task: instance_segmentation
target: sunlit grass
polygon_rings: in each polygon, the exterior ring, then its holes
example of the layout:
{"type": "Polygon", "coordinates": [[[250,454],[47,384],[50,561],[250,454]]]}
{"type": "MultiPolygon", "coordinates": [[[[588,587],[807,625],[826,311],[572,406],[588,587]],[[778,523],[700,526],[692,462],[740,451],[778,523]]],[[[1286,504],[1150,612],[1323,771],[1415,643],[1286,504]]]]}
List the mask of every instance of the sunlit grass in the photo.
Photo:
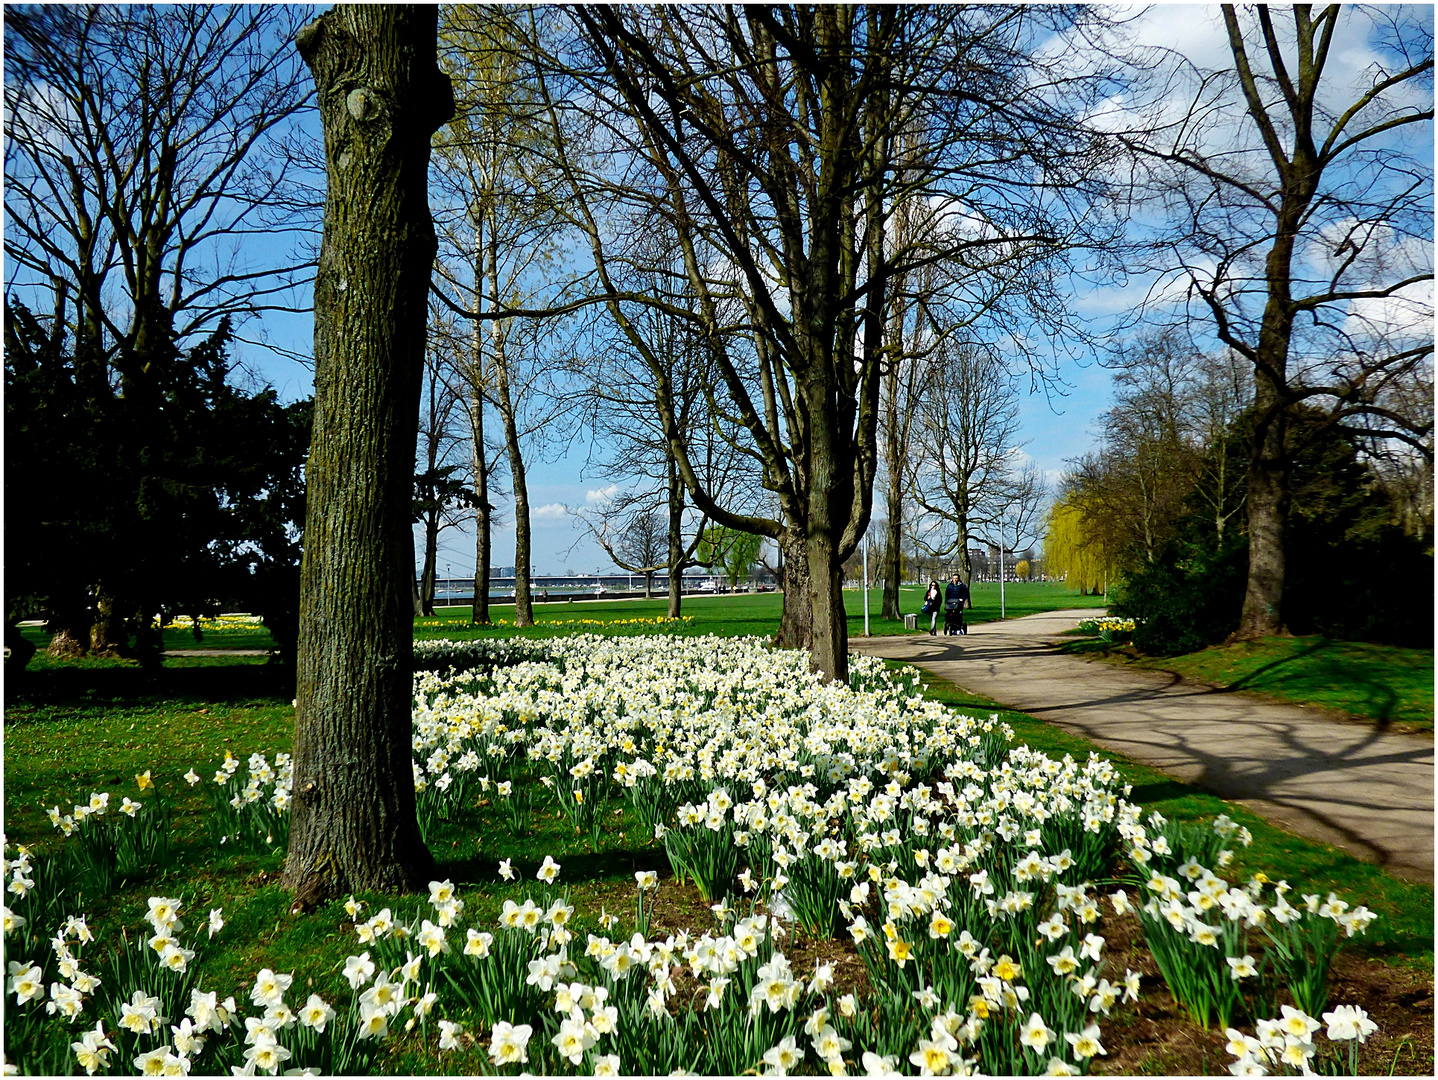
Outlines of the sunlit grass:
{"type": "Polygon", "coordinates": [[[1285,702],[1324,707],[1377,722],[1381,726],[1397,724],[1432,732],[1434,721],[1434,651],[1310,637],[1275,637],[1217,646],[1177,657],[1137,658],[1092,641],[1076,641],[1066,644],[1066,651],[1089,654],[1151,670],[1170,672],[1192,679],[1285,702]]]}

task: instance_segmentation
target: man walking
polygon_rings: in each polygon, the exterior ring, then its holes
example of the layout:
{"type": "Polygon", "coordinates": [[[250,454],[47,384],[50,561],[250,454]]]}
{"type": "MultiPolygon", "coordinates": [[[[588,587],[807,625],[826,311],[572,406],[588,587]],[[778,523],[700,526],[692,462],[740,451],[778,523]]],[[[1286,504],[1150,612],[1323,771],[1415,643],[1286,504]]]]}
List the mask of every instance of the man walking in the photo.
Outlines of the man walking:
{"type": "Polygon", "coordinates": [[[966,627],[963,614],[963,610],[970,597],[969,589],[956,571],[946,588],[944,607],[946,619],[945,624],[945,634],[966,634],[966,627]]]}

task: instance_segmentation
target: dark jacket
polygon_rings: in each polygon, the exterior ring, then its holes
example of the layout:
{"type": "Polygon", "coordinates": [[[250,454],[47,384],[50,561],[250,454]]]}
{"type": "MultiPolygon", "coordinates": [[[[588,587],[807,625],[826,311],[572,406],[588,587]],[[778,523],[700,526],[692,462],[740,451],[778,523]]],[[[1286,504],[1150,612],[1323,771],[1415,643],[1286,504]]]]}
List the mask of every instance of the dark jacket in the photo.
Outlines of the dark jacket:
{"type": "Polygon", "coordinates": [[[963,581],[956,583],[949,583],[945,590],[945,608],[951,607],[951,602],[958,601],[960,606],[969,599],[969,588],[963,581]]]}
{"type": "Polygon", "coordinates": [[[941,601],[937,586],[930,586],[930,590],[926,593],[922,609],[922,613],[931,614],[938,611],[941,601]]]}

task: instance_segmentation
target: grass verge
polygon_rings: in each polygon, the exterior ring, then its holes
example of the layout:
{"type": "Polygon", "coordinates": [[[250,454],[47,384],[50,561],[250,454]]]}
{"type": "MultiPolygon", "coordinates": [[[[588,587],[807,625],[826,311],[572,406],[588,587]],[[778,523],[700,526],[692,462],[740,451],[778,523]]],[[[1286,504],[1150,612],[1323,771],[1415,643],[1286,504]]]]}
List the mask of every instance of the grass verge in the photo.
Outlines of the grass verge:
{"type": "Polygon", "coordinates": [[[1322,707],[1376,723],[1380,730],[1434,731],[1434,651],[1310,637],[1274,637],[1223,645],[1176,657],[1140,657],[1091,638],[1065,643],[1065,651],[1166,673],[1282,702],[1322,707]]]}

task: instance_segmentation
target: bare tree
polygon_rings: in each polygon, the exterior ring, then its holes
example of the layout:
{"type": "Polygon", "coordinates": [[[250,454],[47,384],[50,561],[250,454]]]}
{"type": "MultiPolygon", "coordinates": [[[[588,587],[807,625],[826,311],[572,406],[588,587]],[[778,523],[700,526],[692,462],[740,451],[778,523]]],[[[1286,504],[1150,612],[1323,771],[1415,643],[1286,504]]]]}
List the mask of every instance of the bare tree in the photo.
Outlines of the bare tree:
{"type": "Polygon", "coordinates": [[[1153,164],[1161,209],[1174,224],[1161,245],[1160,270],[1175,272],[1221,342],[1249,361],[1254,377],[1251,449],[1246,471],[1249,572],[1238,637],[1281,633],[1291,446],[1284,433],[1298,405],[1326,410],[1330,426],[1404,442],[1431,456],[1432,411],[1413,415],[1395,405],[1403,388],[1431,381],[1432,311],[1426,292],[1432,279],[1433,178],[1431,144],[1433,54],[1431,17],[1413,8],[1293,7],[1283,19],[1264,5],[1243,13],[1227,4],[1221,11],[1232,63],[1221,70],[1192,72],[1191,105],[1157,136],[1129,142],[1153,164]],[[1374,58],[1367,70],[1345,79],[1335,41],[1364,41],[1374,58]]]}
{"type": "Polygon", "coordinates": [[[750,8],[572,8],[568,13],[581,39],[550,59],[560,89],[546,92],[551,105],[590,112],[603,130],[599,154],[611,170],[599,180],[565,149],[560,122],[554,124],[577,225],[585,231],[614,321],[627,331],[631,316],[611,271],[601,205],[613,200],[665,220],[676,235],[729,414],[747,429],[780,515],[736,514],[705,493],[674,422],[661,366],[652,364],[666,430],[691,498],[718,523],[778,541],[785,560],[785,611],[779,639],[808,646],[813,667],[834,679],[848,676],[840,569],[869,524],[878,459],[877,430],[889,291],[895,275],[948,258],[1007,271],[989,277],[1024,280],[1041,325],[1062,314],[1062,305],[1040,302],[1042,274],[1024,271],[1059,258],[1096,222],[1096,214],[1073,215],[1099,142],[1072,123],[1070,105],[1095,87],[1051,81],[1048,101],[1032,93],[1039,38],[1067,28],[1075,10],[928,7],[750,8]],[[888,227],[895,204],[922,191],[915,203],[931,218],[910,244],[896,242],[888,227]],[[731,352],[725,300],[739,301],[750,343],[742,354],[731,352]],[[893,136],[914,113],[934,137],[906,145],[893,136]]]}
{"type": "Polygon", "coordinates": [[[463,463],[456,459],[470,427],[466,422],[463,436],[456,429],[465,384],[454,377],[457,369],[461,370],[468,357],[467,345],[443,317],[435,317],[430,332],[430,349],[426,357],[420,399],[419,432],[415,482],[415,513],[424,537],[420,576],[418,615],[433,616],[437,577],[438,539],[444,530],[457,526],[475,500],[463,463]]]}
{"type": "Polygon", "coordinates": [[[1015,553],[1043,539],[1043,528],[1049,504],[1049,494],[1046,480],[1038,466],[1028,464],[1006,476],[989,498],[993,516],[983,525],[979,538],[998,553],[998,567],[1000,575],[1005,573],[1004,553],[1015,553]]]}
{"type": "MultiPolygon", "coordinates": [[[[296,178],[277,141],[310,102],[307,84],[287,40],[302,16],[296,9],[258,6],[37,5],[6,10],[5,239],[7,293],[49,317],[55,337],[68,336],[74,347],[79,385],[99,412],[105,403],[123,397],[133,415],[160,397],[173,366],[186,362],[184,346],[266,309],[290,309],[289,288],[312,271],[304,257],[287,252],[280,236],[314,222],[282,211],[296,178]]],[[[56,648],[106,650],[123,640],[122,622],[144,602],[123,579],[98,581],[96,611],[63,612],[56,648]]],[[[135,625],[148,626],[152,612],[142,613],[135,625]]]]}
{"type": "Polygon", "coordinates": [[[557,206],[559,179],[548,166],[542,146],[547,133],[532,80],[516,51],[516,30],[511,13],[496,7],[445,8],[444,51],[456,81],[457,115],[440,142],[440,176],[451,210],[442,215],[441,234],[448,251],[441,265],[441,299],[474,321],[473,360],[469,376],[477,521],[476,620],[481,588],[487,594],[488,582],[478,580],[490,562],[490,492],[488,464],[482,451],[485,399],[498,413],[514,502],[515,548],[515,625],[532,626],[531,563],[532,537],[526,463],[530,438],[545,431],[548,451],[554,452],[566,442],[556,423],[567,416],[562,397],[551,393],[556,369],[567,365],[558,338],[565,331],[549,320],[566,312],[561,300],[565,276],[560,269],[561,235],[566,219],[557,206]],[[467,310],[450,297],[451,291],[473,299],[467,310]]]}
{"type": "Polygon", "coordinates": [[[125,353],[140,355],[169,336],[188,341],[215,328],[226,314],[238,320],[268,308],[295,309],[284,299],[293,284],[313,270],[287,255],[278,236],[302,222],[275,220],[272,210],[294,180],[275,139],[309,102],[310,93],[288,42],[304,12],[280,6],[37,6],[6,12],[6,254],[9,261],[7,288],[19,283],[50,294],[49,311],[62,324],[73,318],[77,351],[100,366],[125,353]]]}
{"type": "Polygon", "coordinates": [[[1182,516],[1200,505],[1211,516],[1218,540],[1243,506],[1242,463],[1234,460],[1235,433],[1252,394],[1249,363],[1226,349],[1205,353],[1178,328],[1168,328],[1117,347],[1108,363],[1115,368],[1113,405],[1098,418],[1098,448],[1074,460],[1065,483],[1065,497],[1071,509],[1081,509],[1106,558],[1115,569],[1132,569],[1154,562],[1182,516]]]}
{"type": "Polygon", "coordinates": [[[430,277],[437,246],[426,191],[431,135],[452,114],[450,83],[436,65],[436,9],[417,6],[340,5],[302,29],[295,42],[315,77],[329,167],[324,234],[315,291],[316,388],[301,587],[292,822],[285,877],[299,911],[348,890],[410,891],[426,882],[433,861],[417,830],[412,770],[412,698],[413,472],[420,380],[425,354],[430,277]]]}
{"type": "Polygon", "coordinates": [[[970,540],[995,521],[999,507],[996,501],[1010,483],[1019,424],[1017,386],[1003,359],[992,350],[972,343],[948,340],[928,362],[913,408],[917,416],[908,458],[911,495],[926,519],[916,525],[916,537],[933,557],[956,560],[963,580],[971,582],[970,540]]]}
{"type": "MultiPolygon", "coordinates": [[[[715,368],[694,316],[682,265],[664,267],[678,245],[662,228],[640,231],[634,264],[620,267],[635,291],[643,291],[689,313],[685,318],[657,306],[637,308],[631,318],[628,334],[615,333],[612,325],[596,328],[602,339],[584,355],[574,374],[586,404],[586,425],[593,431],[599,448],[590,457],[604,475],[625,487],[588,513],[594,535],[613,557],[609,534],[638,507],[663,505],[666,510],[669,617],[681,615],[683,573],[687,568],[708,565],[696,558],[696,549],[710,519],[689,502],[672,443],[667,437],[649,361],[664,367],[674,422],[704,489],[731,510],[748,511],[756,505],[761,477],[743,427],[714,406],[715,368]],[[629,338],[636,335],[648,344],[648,360],[634,349],[629,338]]],[[[622,555],[615,563],[629,570],[622,555]]]]}
{"type": "MultiPolygon", "coordinates": [[[[664,515],[656,508],[646,510],[641,508],[635,510],[629,517],[612,548],[611,555],[623,570],[644,575],[646,600],[651,598],[653,574],[663,566],[669,549],[668,530],[664,515]]],[[[611,551],[610,545],[606,545],[606,550],[611,551]]]]}

